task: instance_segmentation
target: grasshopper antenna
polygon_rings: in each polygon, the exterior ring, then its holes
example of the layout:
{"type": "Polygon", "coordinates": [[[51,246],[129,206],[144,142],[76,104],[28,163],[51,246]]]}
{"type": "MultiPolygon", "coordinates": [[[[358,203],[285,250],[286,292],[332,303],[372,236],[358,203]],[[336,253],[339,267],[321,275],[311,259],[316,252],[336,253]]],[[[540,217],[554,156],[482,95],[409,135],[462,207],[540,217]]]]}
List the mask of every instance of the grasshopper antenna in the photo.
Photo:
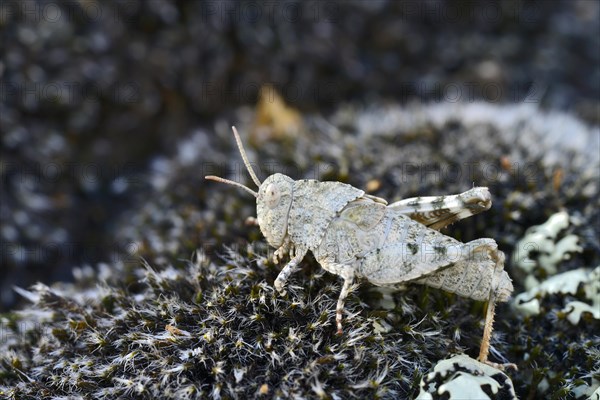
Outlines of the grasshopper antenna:
{"type": "Polygon", "coordinates": [[[205,179],[219,182],[224,183],[238,187],[244,189],[255,197],[258,197],[258,193],[247,187],[237,182],[225,179],[217,176],[209,175],[210,176],[205,176],[205,179]]]}
{"type": "Polygon", "coordinates": [[[240,137],[238,132],[234,125],[232,128],[238,148],[241,154],[242,158],[249,173],[252,179],[257,186],[257,187],[261,187],[261,183],[254,172],[248,159],[240,137]]]}
{"type": "MultiPolygon", "coordinates": [[[[260,187],[261,183],[252,168],[247,156],[240,137],[234,125],[232,128],[238,148],[240,152],[245,165],[252,179],[257,186],[260,187]]],[[[237,182],[225,179],[217,176],[210,175],[204,177],[206,179],[228,184],[239,187],[245,190],[250,193],[255,197],[258,197],[258,193],[243,185],[237,182]]]]}

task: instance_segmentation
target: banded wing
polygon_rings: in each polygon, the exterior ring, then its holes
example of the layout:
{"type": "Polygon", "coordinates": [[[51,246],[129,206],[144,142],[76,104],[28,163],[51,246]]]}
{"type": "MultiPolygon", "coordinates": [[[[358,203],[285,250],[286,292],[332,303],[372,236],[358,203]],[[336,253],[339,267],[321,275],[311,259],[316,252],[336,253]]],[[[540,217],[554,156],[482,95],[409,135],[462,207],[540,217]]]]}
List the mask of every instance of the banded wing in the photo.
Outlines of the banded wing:
{"type": "Polygon", "coordinates": [[[487,187],[475,187],[467,191],[457,195],[419,197],[406,199],[390,204],[388,207],[408,216],[412,219],[421,223],[432,229],[439,230],[457,221],[471,216],[487,210],[491,207],[491,195],[487,187]]]}

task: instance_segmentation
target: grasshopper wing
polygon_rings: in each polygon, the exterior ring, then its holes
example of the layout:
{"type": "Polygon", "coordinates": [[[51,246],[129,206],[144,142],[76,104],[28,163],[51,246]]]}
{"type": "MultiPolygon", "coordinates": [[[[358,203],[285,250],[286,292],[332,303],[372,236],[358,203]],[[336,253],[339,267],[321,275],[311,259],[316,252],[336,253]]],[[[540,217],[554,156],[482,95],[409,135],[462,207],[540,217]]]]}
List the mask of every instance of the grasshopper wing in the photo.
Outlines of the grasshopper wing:
{"type": "Polygon", "coordinates": [[[334,270],[340,266],[354,265],[357,275],[362,276],[375,285],[386,286],[417,279],[452,265],[452,259],[460,259],[461,243],[432,229],[427,228],[398,211],[365,197],[361,197],[347,205],[330,224],[320,246],[315,252],[315,257],[325,269],[334,270]]]}
{"type": "Polygon", "coordinates": [[[359,274],[367,279],[370,283],[380,286],[391,286],[421,278],[451,266],[460,259],[463,248],[462,243],[435,230],[426,228],[421,224],[400,213],[388,208],[386,215],[388,226],[382,245],[364,255],[360,263],[359,274]]]}
{"type": "Polygon", "coordinates": [[[419,197],[406,199],[390,204],[389,207],[432,229],[439,230],[457,221],[471,216],[487,210],[491,207],[491,196],[487,187],[475,187],[472,189],[457,195],[443,196],[419,197]]]}

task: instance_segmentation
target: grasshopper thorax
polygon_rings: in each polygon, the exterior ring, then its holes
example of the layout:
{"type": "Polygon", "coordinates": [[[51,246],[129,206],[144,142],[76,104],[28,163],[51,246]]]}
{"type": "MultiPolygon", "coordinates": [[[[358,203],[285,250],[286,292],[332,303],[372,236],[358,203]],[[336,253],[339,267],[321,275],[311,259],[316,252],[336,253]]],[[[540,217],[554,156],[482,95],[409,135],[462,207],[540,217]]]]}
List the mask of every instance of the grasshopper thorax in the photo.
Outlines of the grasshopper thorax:
{"type": "Polygon", "coordinates": [[[257,207],[257,220],[261,230],[270,245],[277,248],[282,245],[287,232],[288,220],[289,214],[293,199],[293,192],[294,180],[286,175],[277,173],[270,176],[261,184],[256,201],[257,207]]]}

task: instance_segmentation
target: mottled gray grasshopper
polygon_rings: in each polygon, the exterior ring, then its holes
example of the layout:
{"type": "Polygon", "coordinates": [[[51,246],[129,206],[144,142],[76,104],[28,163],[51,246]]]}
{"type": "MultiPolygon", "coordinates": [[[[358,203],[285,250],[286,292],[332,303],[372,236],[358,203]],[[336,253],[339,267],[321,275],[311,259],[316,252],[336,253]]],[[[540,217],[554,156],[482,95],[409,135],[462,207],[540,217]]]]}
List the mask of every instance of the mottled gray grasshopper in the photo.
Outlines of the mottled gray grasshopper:
{"type": "Polygon", "coordinates": [[[475,187],[459,195],[407,199],[388,205],[386,200],[370,195],[350,185],[339,182],[322,182],[314,180],[296,180],[276,172],[261,183],[252,169],[235,126],[234,135],[240,152],[250,176],[259,188],[257,192],[239,183],[214,176],[204,178],[240,187],[256,197],[258,225],[269,244],[277,249],[274,254],[274,263],[289,254],[291,259],[280,272],[274,283],[275,288],[282,294],[287,280],[310,249],[323,269],[342,277],[344,281],[337,305],[336,320],[338,333],[342,333],[342,316],[346,297],[355,278],[363,278],[375,285],[393,287],[407,283],[423,284],[448,291],[464,297],[482,301],[489,301],[479,359],[487,363],[493,322],[495,303],[507,301],[513,289],[511,280],[504,270],[504,256],[493,239],[479,239],[463,243],[441,233],[439,229],[459,220],[489,209],[491,205],[491,195],[486,187],[475,187]]]}

